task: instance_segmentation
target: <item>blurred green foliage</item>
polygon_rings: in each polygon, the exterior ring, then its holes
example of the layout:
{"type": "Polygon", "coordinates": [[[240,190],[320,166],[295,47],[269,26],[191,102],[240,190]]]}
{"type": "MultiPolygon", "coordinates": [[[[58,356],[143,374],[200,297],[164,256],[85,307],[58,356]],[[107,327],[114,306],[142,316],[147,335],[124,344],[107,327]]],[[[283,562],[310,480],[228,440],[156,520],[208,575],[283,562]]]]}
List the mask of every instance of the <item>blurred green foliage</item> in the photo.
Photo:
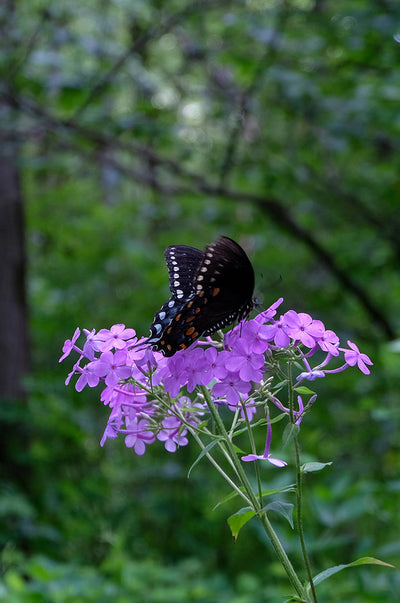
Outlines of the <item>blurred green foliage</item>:
{"type": "MultiPolygon", "coordinates": [[[[198,454],[194,444],[172,456],[155,445],[139,459],[119,441],[98,448],[107,415],[94,391],[79,394],[63,385],[71,364],[57,365],[63,342],[78,326],[97,329],[121,322],[146,335],[153,316],[169,293],[163,250],[169,243],[187,243],[201,248],[223,233],[245,244],[256,270],[258,296],[265,307],[283,295],[285,308],[309,312],[342,337],[354,339],[375,363],[370,378],[353,370],[316,384],[319,400],[302,426],[304,461],[333,461],[332,467],[306,477],[305,528],[315,572],[366,555],[400,564],[399,355],[386,343],[398,334],[400,287],[399,260],[400,89],[399,52],[400,5],[397,1],[338,0],[234,1],[116,0],[76,3],[18,2],[0,8],[0,19],[9,24],[0,55],[2,128],[20,144],[20,170],[25,198],[32,367],[28,400],[0,408],[7,457],[2,460],[0,508],[3,582],[0,586],[0,601],[21,602],[129,601],[278,602],[288,596],[286,580],[254,521],[233,546],[225,518],[237,510],[234,502],[212,510],[228,491],[203,460],[187,480],[187,471],[198,454]]],[[[344,571],[319,587],[321,601],[374,602],[399,600],[400,572],[370,567],[344,571]]],[[[275,519],[294,563],[300,563],[299,545],[288,524],[277,515],[275,519]]],[[[268,489],[290,483],[294,477],[267,467],[263,478],[268,489]]],[[[281,445],[276,429],[274,447],[281,445]]]]}

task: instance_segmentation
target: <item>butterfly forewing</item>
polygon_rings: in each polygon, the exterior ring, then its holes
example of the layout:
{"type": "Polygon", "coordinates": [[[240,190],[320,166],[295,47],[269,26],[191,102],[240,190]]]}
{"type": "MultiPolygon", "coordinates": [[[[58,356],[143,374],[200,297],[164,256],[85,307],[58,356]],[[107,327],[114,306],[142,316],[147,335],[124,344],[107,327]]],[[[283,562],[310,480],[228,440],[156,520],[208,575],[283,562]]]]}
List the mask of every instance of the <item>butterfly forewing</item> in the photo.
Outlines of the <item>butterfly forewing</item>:
{"type": "Polygon", "coordinates": [[[226,237],[220,237],[214,244],[207,246],[204,259],[196,278],[195,289],[195,294],[199,295],[203,292],[210,300],[212,304],[212,319],[220,318],[225,315],[241,315],[243,309],[249,305],[253,306],[252,299],[254,288],[254,271],[250,261],[242,248],[232,240],[226,237]]]}

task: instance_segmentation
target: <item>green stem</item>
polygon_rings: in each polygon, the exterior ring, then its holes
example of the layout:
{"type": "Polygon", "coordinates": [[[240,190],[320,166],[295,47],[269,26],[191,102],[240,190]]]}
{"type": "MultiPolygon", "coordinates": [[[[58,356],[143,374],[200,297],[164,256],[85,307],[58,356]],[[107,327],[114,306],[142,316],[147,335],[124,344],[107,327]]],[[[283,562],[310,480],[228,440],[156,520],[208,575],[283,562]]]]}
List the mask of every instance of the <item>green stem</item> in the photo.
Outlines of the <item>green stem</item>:
{"type": "MultiPolygon", "coordinates": [[[[317,597],[314,584],[308,555],[305,542],[303,520],[303,493],[302,489],[303,481],[303,475],[301,470],[300,449],[297,430],[293,430],[294,436],[293,436],[295,456],[296,472],[296,497],[297,519],[297,526],[303,558],[314,602],[317,603],[317,597]]],[[[289,400],[290,418],[293,426],[295,424],[294,407],[294,403],[293,399],[294,393],[292,385],[291,372],[291,364],[289,363],[288,373],[289,375],[289,400]]]]}
{"type": "Polygon", "coordinates": [[[258,515],[276,553],[284,568],[293,587],[301,599],[306,601],[306,596],[304,588],[295,571],[281,543],[268,518],[266,511],[263,510],[256,496],[253,491],[246,474],[237,455],[234,447],[226,431],[225,426],[217,410],[212,401],[208,389],[201,385],[201,389],[212,417],[219,432],[223,437],[228,452],[231,458],[240,479],[254,510],[258,515]]]}
{"type": "MultiPolygon", "coordinates": [[[[251,427],[245,407],[243,403],[243,409],[249,437],[252,453],[256,455],[256,449],[253,431],[251,427]]],[[[262,489],[261,478],[259,465],[258,460],[255,464],[255,471],[258,489],[258,495],[261,507],[263,502],[262,489]]]]}
{"type": "MultiPolygon", "coordinates": [[[[238,487],[217,462],[212,455],[208,452],[206,452],[205,455],[211,463],[221,475],[245,502],[250,506],[251,502],[247,496],[241,491],[240,487],[238,487]]],[[[205,447],[201,439],[198,435],[196,431],[190,427],[187,428],[191,433],[194,438],[197,442],[203,451],[205,447]]]]}
{"type": "Polygon", "coordinates": [[[302,509],[302,475],[300,463],[300,456],[299,445],[297,435],[294,438],[294,443],[296,462],[296,495],[297,517],[297,525],[303,558],[305,565],[314,602],[317,603],[317,597],[311,571],[311,568],[307,552],[305,543],[303,522],[302,509]]]}

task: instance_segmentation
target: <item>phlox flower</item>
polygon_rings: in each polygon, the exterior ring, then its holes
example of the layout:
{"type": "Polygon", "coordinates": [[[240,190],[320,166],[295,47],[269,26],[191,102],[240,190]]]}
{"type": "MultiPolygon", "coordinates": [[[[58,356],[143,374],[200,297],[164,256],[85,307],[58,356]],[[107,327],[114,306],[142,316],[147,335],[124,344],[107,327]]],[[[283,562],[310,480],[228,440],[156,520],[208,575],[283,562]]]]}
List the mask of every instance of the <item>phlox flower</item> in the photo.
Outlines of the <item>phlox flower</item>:
{"type": "Polygon", "coordinates": [[[236,405],[240,400],[240,394],[248,394],[251,388],[251,383],[242,381],[237,373],[231,372],[221,381],[215,384],[214,385],[212,391],[213,396],[218,398],[225,397],[228,405],[236,405]]]}
{"type": "Polygon", "coordinates": [[[366,375],[370,374],[370,371],[366,365],[373,365],[373,363],[370,359],[365,353],[361,353],[357,345],[348,340],[347,343],[350,349],[340,348],[339,349],[344,352],[345,362],[350,366],[354,366],[357,364],[358,368],[366,375]]]}
{"type": "Polygon", "coordinates": [[[154,384],[158,385],[162,384],[167,392],[170,394],[171,398],[175,398],[177,397],[182,386],[186,384],[187,380],[187,376],[184,350],[183,350],[168,358],[163,357],[160,361],[152,379],[154,384]]]}
{"type": "Polygon", "coordinates": [[[314,321],[311,316],[305,313],[298,313],[293,310],[290,310],[284,314],[284,318],[287,328],[287,332],[292,339],[300,341],[304,345],[309,348],[313,348],[317,340],[322,337],[324,330],[323,324],[319,321],[314,321]]]}
{"type": "MultiPolygon", "coordinates": [[[[147,397],[147,393],[134,384],[126,383],[124,385],[120,385],[113,388],[113,396],[109,406],[114,406],[117,404],[124,407],[129,407],[130,411],[135,410],[133,411],[137,414],[145,410],[148,404],[147,397]]],[[[147,415],[150,411],[146,410],[147,415]]],[[[111,389],[110,387],[105,389],[111,389]]]]}
{"type": "Polygon", "coordinates": [[[187,389],[189,393],[193,392],[197,385],[206,385],[211,379],[208,369],[208,363],[205,354],[205,350],[200,347],[196,347],[192,350],[189,349],[185,356],[185,363],[186,383],[187,389]]]}
{"type": "Polygon", "coordinates": [[[134,338],[136,334],[135,330],[131,328],[125,328],[125,324],[117,324],[108,329],[102,329],[98,332],[96,337],[99,341],[103,342],[101,345],[101,351],[107,351],[113,348],[118,349],[122,349],[126,347],[126,341],[134,338]]]}
{"type": "Polygon", "coordinates": [[[126,429],[125,445],[129,448],[134,448],[135,453],[140,456],[144,454],[146,446],[154,442],[156,437],[154,433],[149,428],[150,422],[146,419],[138,419],[136,416],[132,419],[126,417],[125,421],[126,429]]]}
{"type": "Polygon", "coordinates": [[[119,350],[114,353],[110,351],[103,352],[98,360],[93,361],[88,365],[93,373],[99,377],[105,377],[105,381],[106,385],[111,387],[117,384],[120,379],[128,379],[131,375],[131,368],[125,364],[126,358],[126,351],[119,350]]]}
{"type": "Polygon", "coordinates": [[[240,339],[231,354],[226,357],[225,364],[226,368],[232,373],[237,372],[241,380],[248,382],[252,381],[257,382],[261,381],[262,377],[262,372],[260,369],[264,366],[265,360],[264,355],[253,353],[251,343],[245,339],[240,339]]]}
{"type": "Polygon", "coordinates": [[[276,315],[276,311],[279,306],[284,302],[283,298],[281,297],[268,308],[267,310],[263,311],[256,316],[253,320],[261,324],[268,322],[276,315]]]}
{"type": "MultiPolygon", "coordinates": [[[[167,358],[146,343],[146,338],[137,339],[135,331],[121,323],[99,331],[82,329],[86,340],[81,350],[77,343],[81,333],[78,327],[71,338],[65,341],[60,363],[74,350],[80,356],[65,381],[68,385],[73,375],[79,374],[74,388],[79,392],[87,385],[92,388],[102,383],[101,401],[110,408],[111,413],[101,441],[102,446],[107,438],[114,439],[119,434],[124,434],[126,446],[133,449],[139,455],[144,454],[146,446],[157,440],[163,442],[167,451],[175,452],[179,446],[185,446],[192,428],[201,429],[207,418],[208,409],[205,392],[197,393],[200,387],[207,387],[212,401],[215,405],[226,406],[251,423],[258,407],[268,400],[283,414],[290,415],[290,410],[276,396],[270,386],[277,375],[280,380],[283,372],[278,372],[277,361],[281,366],[287,353],[294,368],[293,379],[298,383],[304,379],[313,381],[356,365],[366,375],[370,373],[368,366],[374,363],[353,343],[348,340],[348,348],[339,348],[339,338],[333,331],[326,329],[322,321],[313,319],[310,315],[290,310],[275,320],[276,310],[283,300],[279,299],[267,310],[250,320],[241,323],[225,334],[222,346],[208,338],[174,354],[167,358]],[[340,366],[328,367],[342,353],[345,357],[340,366]],[[310,361],[317,352],[325,356],[318,365],[310,361]]],[[[263,454],[252,453],[241,458],[245,461],[265,460],[278,467],[286,466],[286,462],[270,456],[272,427],[267,414],[267,437],[263,454]]],[[[298,425],[317,396],[312,394],[307,404],[298,396],[298,410],[293,410],[292,420],[298,425]]]]}
{"type": "MultiPolygon", "coordinates": [[[[127,356],[130,362],[131,362],[138,368],[141,373],[151,371],[157,367],[159,361],[163,357],[161,353],[153,351],[151,348],[147,347],[139,349],[133,348],[132,349],[128,348],[127,356]]],[[[140,340],[138,343],[141,344],[140,340]]]]}
{"type": "Polygon", "coordinates": [[[309,381],[313,381],[320,378],[324,378],[325,376],[325,372],[321,370],[309,368],[309,370],[304,371],[299,374],[296,378],[297,381],[301,381],[301,380],[305,379],[309,381]]]}
{"type": "Polygon", "coordinates": [[[282,316],[278,321],[271,322],[271,324],[265,325],[264,335],[268,341],[273,341],[276,346],[280,348],[284,348],[290,345],[290,337],[288,333],[287,325],[282,316]]]}
{"type": "Polygon", "coordinates": [[[83,354],[90,360],[94,360],[95,356],[95,353],[102,351],[102,340],[98,339],[97,334],[95,329],[88,331],[87,329],[83,329],[86,339],[83,349],[83,354]]]}
{"type": "Polygon", "coordinates": [[[165,449],[170,452],[175,452],[178,446],[184,446],[188,444],[188,440],[186,436],[187,432],[187,428],[182,428],[182,423],[178,417],[172,415],[164,418],[161,423],[162,427],[161,431],[157,435],[157,440],[164,442],[165,449]]]}
{"type": "Polygon", "coordinates": [[[331,330],[326,330],[322,322],[316,319],[314,322],[315,325],[321,324],[322,335],[317,338],[316,342],[322,351],[328,352],[333,356],[339,356],[338,344],[339,346],[339,338],[336,333],[331,330]]]}
{"type": "Polygon", "coordinates": [[[251,344],[253,352],[258,353],[264,353],[268,347],[268,342],[274,338],[270,336],[272,326],[263,324],[270,321],[276,313],[276,308],[283,302],[283,298],[280,298],[266,310],[258,314],[254,319],[243,322],[233,328],[224,335],[224,345],[225,349],[234,347],[239,340],[244,339],[251,344]]]}
{"type": "Polygon", "coordinates": [[[211,347],[205,350],[205,358],[207,365],[208,381],[204,384],[208,384],[214,379],[224,379],[228,373],[228,371],[225,365],[225,360],[230,356],[230,352],[226,350],[219,351],[219,353],[215,347],[211,347]]]}
{"type": "Polygon", "coordinates": [[[267,434],[266,443],[263,455],[249,454],[241,457],[243,461],[247,462],[257,460],[266,460],[275,466],[279,467],[283,467],[287,465],[287,462],[277,458],[270,456],[270,448],[272,436],[272,428],[270,423],[268,421],[267,428],[267,434]]]}
{"type": "Polygon", "coordinates": [[[81,370],[81,368],[80,363],[83,358],[83,355],[81,355],[78,360],[74,365],[72,369],[68,375],[65,381],[65,386],[69,385],[69,383],[72,377],[76,372],[80,372],[81,370]]]}
{"type": "Polygon", "coordinates": [[[101,394],[100,398],[104,405],[109,405],[111,409],[112,408],[118,403],[118,397],[119,395],[117,390],[113,387],[106,386],[102,391],[101,394]]]}
{"type": "Polygon", "coordinates": [[[299,409],[298,411],[294,411],[294,415],[296,418],[295,424],[300,425],[302,421],[304,414],[305,411],[310,408],[311,405],[315,402],[317,398],[317,394],[313,394],[310,398],[308,402],[305,407],[302,398],[299,394],[297,397],[298,405],[299,409]]]}
{"type": "Polygon", "coordinates": [[[264,325],[255,320],[250,320],[243,324],[240,340],[245,341],[250,351],[255,354],[263,354],[269,346],[269,330],[267,325],[264,325]]]}
{"type": "Polygon", "coordinates": [[[93,368],[89,364],[80,369],[81,373],[78,379],[75,386],[76,391],[81,392],[87,384],[90,387],[94,387],[98,385],[99,381],[99,377],[94,373],[93,368]]]}
{"type": "Polygon", "coordinates": [[[66,357],[68,357],[71,352],[75,347],[75,343],[76,341],[79,337],[81,332],[79,328],[76,328],[76,329],[73,336],[71,340],[67,339],[64,344],[62,349],[63,353],[61,357],[59,359],[59,363],[63,361],[66,357]]]}
{"type": "Polygon", "coordinates": [[[121,425],[123,424],[123,416],[121,408],[119,406],[112,409],[111,413],[104,432],[100,442],[100,446],[103,447],[106,440],[109,439],[115,439],[120,432],[121,425]]]}

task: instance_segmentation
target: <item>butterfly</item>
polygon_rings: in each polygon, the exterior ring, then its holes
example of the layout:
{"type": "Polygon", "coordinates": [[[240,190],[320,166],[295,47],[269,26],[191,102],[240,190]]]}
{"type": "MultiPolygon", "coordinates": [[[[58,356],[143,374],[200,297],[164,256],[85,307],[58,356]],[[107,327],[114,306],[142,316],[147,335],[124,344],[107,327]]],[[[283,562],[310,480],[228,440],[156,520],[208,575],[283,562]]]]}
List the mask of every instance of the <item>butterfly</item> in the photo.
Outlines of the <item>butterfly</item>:
{"type": "Polygon", "coordinates": [[[178,351],[187,348],[202,335],[207,336],[228,325],[246,319],[256,303],[253,299],[254,285],[254,271],[251,263],[242,247],[228,237],[221,236],[213,243],[207,246],[204,251],[185,245],[171,245],[164,251],[169,275],[169,284],[172,295],[155,315],[150,330],[150,335],[146,342],[155,350],[160,351],[166,356],[172,356],[178,351]]]}

